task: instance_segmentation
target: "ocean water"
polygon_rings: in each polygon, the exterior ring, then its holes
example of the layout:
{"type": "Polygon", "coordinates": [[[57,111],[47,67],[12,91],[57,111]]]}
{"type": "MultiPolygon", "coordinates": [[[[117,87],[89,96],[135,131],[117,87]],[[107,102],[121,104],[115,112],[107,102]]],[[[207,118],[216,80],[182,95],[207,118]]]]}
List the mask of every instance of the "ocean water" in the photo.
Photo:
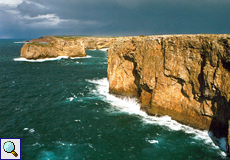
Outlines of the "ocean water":
{"type": "Polygon", "coordinates": [[[62,160],[66,159],[73,160],[117,160],[121,159],[144,160],[159,160],[210,159],[226,159],[225,146],[226,140],[223,138],[216,141],[217,146],[213,143],[211,134],[206,131],[200,131],[180,124],[172,120],[169,116],[159,117],[149,116],[140,110],[140,106],[135,99],[126,98],[124,99],[119,99],[108,93],[107,68],[107,52],[99,50],[86,50],[88,56],[84,58],[69,59],[65,57],[61,57],[54,59],[31,61],[19,58],[22,43],[13,43],[21,40],[0,40],[0,127],[0,138],[21,138],[21,155],[23,160],[62,160]]]}

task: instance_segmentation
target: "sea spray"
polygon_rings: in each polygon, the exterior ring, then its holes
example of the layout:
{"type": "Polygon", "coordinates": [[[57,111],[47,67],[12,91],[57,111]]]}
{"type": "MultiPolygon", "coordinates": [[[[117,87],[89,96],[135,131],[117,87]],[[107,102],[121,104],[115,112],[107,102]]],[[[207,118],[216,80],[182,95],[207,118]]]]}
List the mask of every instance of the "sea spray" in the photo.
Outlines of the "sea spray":
{"type": "MultiPolygon", "coordinates": [[[[163,116],[159,117],[155,116],[151,116],[145,113],[144,111],[140,110],[140,104],[138,103],[136,98],[132,98],[128,97],[119,98],[111,94],[109,94],[109,83],[106,77],[102,79],[96,80],[87,80],[88,82],[96,84],[96,90],[91,91],[95,94],[99,94],[101,95],[103,100],[108,102],[115,108],[110,108],[106,111],[111,112],[124,112],[130,114],[138,115],[142,120],[144,123],[155,124],[167,127],[169,131],[177,131],[181,130],[188,134],[192,134],[194,139],[203,140],[204,140],[205,144],[209,145],[217,149],[220,149],[219,153],[220,155],[225,157],[226,155],[226,138],[217,139],[217,138],[213,136],[211,132],[198,130],[188,126],[181,124],[176,121],[171,119],[171,117],[167,116],[163,116]]],[[[150,143],[158,143],[158,141],[156,140],[146,140],[150,143]]]]}
{"type": "MultiPolygon", "coordinates": [[[[87,51],[85,52],[93,58],[84,58],[73,60],[68,58],[56,62],[48,61],[44,63],[31,63],[14,61],[14,57],[18,57],[23,44],[13,43],[16,40],[0,40],[1,55],[0,60],[0,67],[2,75],[0,79],[2,92],[0,92],[1,96],[1,111],[0,116],[3,120],[3,124],[0,129],[0,135],[7,138],[12,137],[17,137],[22,139],[21,148],[22,146],[21,154],[25,160],[38,159],[109,159],[113,160],[122,159],[162,159],[166,160],[177,159],[226,159],[226,157],[222,156],[219,148],[205,143],[204,139],[197,137],[195,133],[188,134],[181,130],[172,130],[163,124],[161,125],[144,121],[144,118],[138,114],[127,111],[122,111],[112,98],[110,102],[105,95],[99,94],[100,86],[97,81],[107,76],[106,53],[101,51],[87,51]],[[85,79],[96,81],[95,83],[90,83],[85,79]]],[[[139,105],[134,98],[133,103],[137,105],[137,111],[139,112],[139,105]]],[[[165,121],[170,120],[170,117],[165,117],[165,121]]],[[[106,92],[109,97],[107,85],[106,92]]]]}
{"type": "Polygon", "coordinates": [[[41,62],[50,61],[54,61],[64,59],[68,59],[68,56],[58,56],[60,57],[52,58],[38,59],[34,60],[36,59],[31,59],[21,58],[23,57],[19,58],[14,58],[14,61],[18,61],[31,62],[41,62]]]}

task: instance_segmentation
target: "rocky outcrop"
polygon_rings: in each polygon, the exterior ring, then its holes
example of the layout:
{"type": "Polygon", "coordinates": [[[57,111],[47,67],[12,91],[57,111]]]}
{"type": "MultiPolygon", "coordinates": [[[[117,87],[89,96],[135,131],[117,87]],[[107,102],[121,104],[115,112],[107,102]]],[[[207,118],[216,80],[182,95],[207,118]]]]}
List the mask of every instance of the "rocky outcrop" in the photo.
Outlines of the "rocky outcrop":
{"type": "Polygon", "coordinates": [[[33,42],[32,43],[28,43],[23,46],[21,50],[21,57],[28,59],[36,59],[51,58],[60,56],[77,57],[82,57],[86,56],[85,49],[101,49],[108,48],[112,39],[113,38],[109,38],[89,37],[71,37],[45,36],[38,39],[34,39],[29,42],[33,42]],[[47,42],[44,44],[42,43],[47,42]]]}
{"type": "Polygon", "coordinates": [[[37,42],[24,44],[24,45],[21,50],[21,57],[28,59],[34,59],[51,58],[60,56],[77,57],[82,57],[86,56],[84,46],[81,39],[74,39],[66,40],[59,38],[52,38],[52,40],[47,44],[42,44],[37,42]]]}
{"type": "Polygon", "coordinates": [[[216,137],[228,136],[228,120],[230,120],[230,42],[230,35],[166,35],[164,36],[130,37],[114,39],[111,44],[108,55],[108,69],[109,89],[110,93],[127,96],[137,96],[141,104],[141,108],[151,115],[160,115],[158,116],[169,115],[174,119],[184,124],[200,129],[204,129],[212,131],[216,137]]]}

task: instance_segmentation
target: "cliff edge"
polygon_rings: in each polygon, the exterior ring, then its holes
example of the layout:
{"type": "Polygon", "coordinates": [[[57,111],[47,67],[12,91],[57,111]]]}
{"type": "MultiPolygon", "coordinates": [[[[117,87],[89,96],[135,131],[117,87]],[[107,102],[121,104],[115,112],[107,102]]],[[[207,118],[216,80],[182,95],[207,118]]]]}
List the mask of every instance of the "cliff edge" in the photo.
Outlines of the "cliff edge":
{"type": "MultiPolygon", "coordinates": [[[[158,116],[168,115],[174,119],[184,124],[189,125],[195,128],[212,131],[216,137],[228,137],[228,121],[230,117],[230,35],[224,34],[222,35],[170,35],[138,37],[122,37],[114,39],[111,43],[108,55],[108,69],[109,91],[114,94],[126,96],[134,96],[138,98],[141,104],[141,108],[151,115],[160,115],[158,116]]],[[[227,150],[230,143],[229,139],[227,150]]]]}

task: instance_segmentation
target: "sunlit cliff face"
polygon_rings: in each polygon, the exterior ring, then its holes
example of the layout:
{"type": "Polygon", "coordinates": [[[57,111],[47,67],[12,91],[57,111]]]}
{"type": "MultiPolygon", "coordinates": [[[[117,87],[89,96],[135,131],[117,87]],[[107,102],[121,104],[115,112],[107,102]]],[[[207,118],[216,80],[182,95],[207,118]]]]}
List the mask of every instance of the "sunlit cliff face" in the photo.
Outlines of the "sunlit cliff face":
{"type": "Polygon", "coordinates": [[[108,68],[109,88],[111,93],[121,95],[138,97],[141,103],[143,110],[152,115],[168,115],[179,122],[201,129],[212,130],[217,137],[227,136],[228,120],[230,117],[229,106],[230,92],[230,71],[228,66],[230,49],[230,35],[171,35],[167,36],[126,37],[125,37],[123,38],[118,38],[112,42],[109,52],[108,59],[108,68]]]}

